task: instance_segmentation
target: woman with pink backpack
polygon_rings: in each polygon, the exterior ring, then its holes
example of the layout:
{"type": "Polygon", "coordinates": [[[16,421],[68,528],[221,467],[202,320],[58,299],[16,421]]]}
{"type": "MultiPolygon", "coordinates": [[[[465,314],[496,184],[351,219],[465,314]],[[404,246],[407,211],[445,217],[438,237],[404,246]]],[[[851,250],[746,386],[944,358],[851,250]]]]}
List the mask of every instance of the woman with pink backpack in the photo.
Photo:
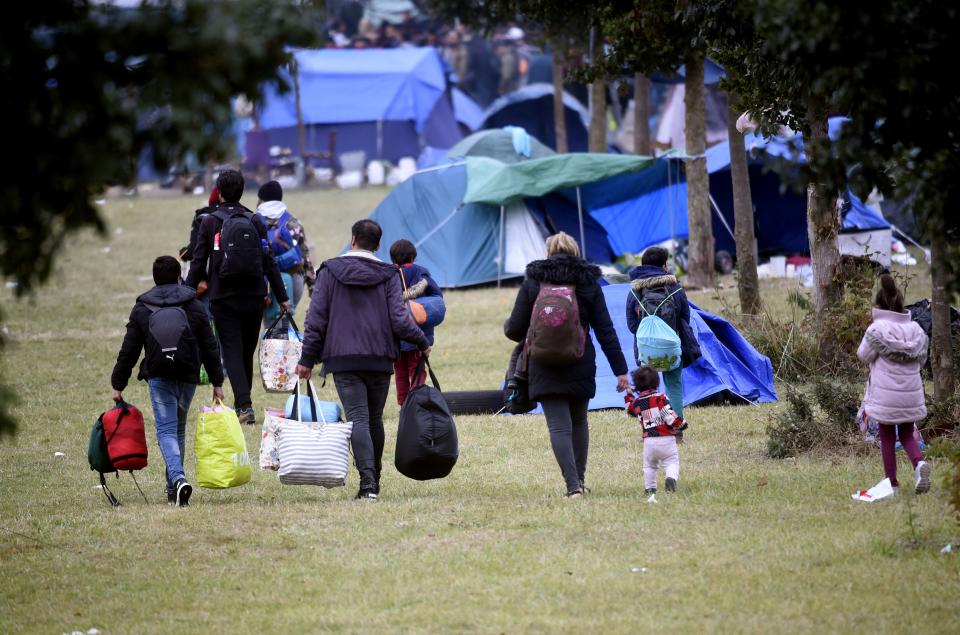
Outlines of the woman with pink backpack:
{"type": "Polygon", "coordinates": [[[546,418],[552,447],[566,484],[566,497],[579,499],[586,491],[584,483],[589,442],[588,419],[588,402],[596,393],[596,373],[595,352],[588,330],[592,328],[611,367],[618,378],[617,390],[622,392],[629,387],[628,368],[599,283],[600,269],[582,259],[576,241],[566,233],[561,232],[548,238],[546,244],[548,259],[530,262],[510,316],[504,326],[506,337],[517,342],[525,342],[530,400],[540,402],[546,418]]]}
{"type": "Polygon", "coordinates": [[[896,493],[899,489],[896,460],[896,443],[898,437],[914,468],[915,492],[920,495],[930,489],[931,466],[923,457],[923,453],[914,435],[914,423],[926,417],[925,399],[920,371],[927,358],[928,338],[923,330],[904,309],[903,295],[890,274],[883,274],[880,279],[881,287],[876,296],[872,323],[867,329],[856,354],[861,361],[870,365],[870,373],[863,403],[864,413],[880,422],[879,433],[884,471],[896,493]]]}

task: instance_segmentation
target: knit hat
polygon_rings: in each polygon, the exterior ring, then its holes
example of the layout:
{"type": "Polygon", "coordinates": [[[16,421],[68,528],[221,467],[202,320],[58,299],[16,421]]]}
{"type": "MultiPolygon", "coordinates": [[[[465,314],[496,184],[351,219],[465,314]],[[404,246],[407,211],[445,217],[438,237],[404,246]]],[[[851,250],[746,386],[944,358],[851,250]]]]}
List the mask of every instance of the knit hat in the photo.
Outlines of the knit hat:
{"type": "Polygon", "coordinates": [[[218,189],[215,184],[211,189],[210,194],[208,200],[208,206],[212,206],[219,203],[219,193],[218,189]]]}
{"type": "Polygon", "coordinates": [[[282,187],[276,180],[270,181],[261,186],[258,192],[258,197],[260,200],[265,202],[270,201],[281,201],[283,194],[282,187]]]}

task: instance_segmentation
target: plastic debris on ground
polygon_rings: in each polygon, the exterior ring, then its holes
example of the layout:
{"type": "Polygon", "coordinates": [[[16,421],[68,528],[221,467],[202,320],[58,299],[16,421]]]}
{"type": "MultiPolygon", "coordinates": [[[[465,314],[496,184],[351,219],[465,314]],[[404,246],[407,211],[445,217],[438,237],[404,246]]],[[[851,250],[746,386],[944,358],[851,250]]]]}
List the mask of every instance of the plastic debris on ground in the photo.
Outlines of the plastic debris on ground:
{"type": "Polygon", "coordinates": [[[56,451],[54,454],[54,457],[64,457],[66,456],[65,453],[64,453],[60,451],[56,451]]]}
{"type": "Polygon", "coordinates": [[[635,567],[631,567],[630,571],[633,573],[644,573],[648,572],[648,568],[644,567],[634,566],[635,567]]]}
{"type": "Polygon", "coordinates": [[[890,497],[894,495],[894,491],[889,478],[885,478],[873,487],[867,490],[860,490],[852,495],[853,500],[857,500],[867,502],[872,502],[890,497]]]}
{"type": "Polygon", "coordinates": [[[948,543],[945,547],[941,549],[941,553],[952,553],[953,547],[952,548],[952,543],[948,543]]]}

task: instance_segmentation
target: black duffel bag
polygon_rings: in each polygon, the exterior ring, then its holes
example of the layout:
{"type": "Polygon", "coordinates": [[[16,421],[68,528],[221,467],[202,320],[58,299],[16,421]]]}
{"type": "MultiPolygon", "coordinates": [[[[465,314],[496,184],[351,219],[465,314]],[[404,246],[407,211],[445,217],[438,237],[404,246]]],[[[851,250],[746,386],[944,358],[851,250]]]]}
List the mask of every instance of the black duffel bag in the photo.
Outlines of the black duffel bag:
{"type": "Polygon", "coordinates": [[[434,373],[425,357],[421,357],[415,376],[419,377],[427,368],[433,386],[426,384],[413,388],[408,395],[400,413],[395,454],[395,466],[400,473],[414,480],[428,480],[446,477],[456,464],[459,454],[458,437],[454,421],[434,373]]]}

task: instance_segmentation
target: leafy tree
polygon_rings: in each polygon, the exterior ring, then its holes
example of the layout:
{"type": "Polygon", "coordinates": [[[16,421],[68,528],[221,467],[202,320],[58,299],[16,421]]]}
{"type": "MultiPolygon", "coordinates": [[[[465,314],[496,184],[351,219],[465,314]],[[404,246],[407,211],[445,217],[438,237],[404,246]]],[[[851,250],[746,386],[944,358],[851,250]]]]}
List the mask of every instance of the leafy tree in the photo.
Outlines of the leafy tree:
{"type": "Polygon", "coordinates": [[[943,63],[958,58],[960,44],[954,34],[960,20],[960,9],[953,4],[927,0],[882,0],[866,9],[855,3],[812,3],[799,0],[742,0],[734,9],[752,32],[753,46],[742,49],[736,86],[755,117],[769,131],[781,123],[803,131],[808,160],[800,176],[809,183],[811,244],[820,298],[818,309],[828,307],[838,284],[829,259],[817,259],[819,245],[833,245],[838,223],[832,200],[848,186],[862,196],[875,187],[885,195],[909,202],[933,248],[934,308],[934,369],[937,398],[953,393],[947,300],[958,290],[957,270],[960,265],[960,216],[955,211],[960,200],[960,141],[956,126],[960,112],[960,84],[943,71],[943,63]],[[826,137],[825,120],[827,113],[841,113],[850,117],[832,144],[826,137]]]}
{"type": "Polygon", "coordinates": [[[716,17],[708,8],[713,3],[682,0],[607,0],[593,4],[609,46],[604,59],[594,60],[587,74],[615,77],[631,73],[649,75],[656,71],[675,71],[682,65],[686,65],[686,155],[686,171],[688,187],[689,279],[692,286],[711,287],[714,279],[714,253],[705,152],[705,129],[706,121],[703,76],[709,26],[716,17]]]}
{"type": "MultiPolygon", "coordinates": [[[[278,70],[287,58],[285,46],[310,44],[315,38],[312,9],[293,3],[264,3],[253,0],[169,0],[128,8],[70,0],[54,0],[17,5],[17,18],[0,22],[0,117],[15,124],[16,142],[8,142],[8,148],[17,148],[18,160],[7,162],[0,178],[0,272],[17,283],[17,295],[28,294],[48,278],[67,235],[89,226],[103,233],[105,224],[91,200],[110,185],[132,183],[141,152],[149,147],[159,168],[191,151],[203,160],[226,157],[231,115],[230,99],[238,94],[257,99],[265,82],[279,83],[278,70]]],[[[0,435],[14,429],[6,398],[0,400],[0,435]]]]}

